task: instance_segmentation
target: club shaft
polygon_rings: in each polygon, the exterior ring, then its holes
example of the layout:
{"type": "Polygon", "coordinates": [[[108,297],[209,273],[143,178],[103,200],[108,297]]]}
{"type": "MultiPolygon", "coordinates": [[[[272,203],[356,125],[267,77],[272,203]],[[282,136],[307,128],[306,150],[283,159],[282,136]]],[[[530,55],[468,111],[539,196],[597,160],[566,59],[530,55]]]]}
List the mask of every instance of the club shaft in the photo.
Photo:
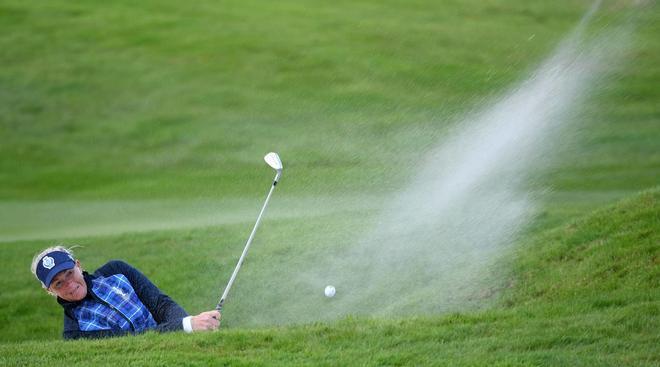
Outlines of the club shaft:
{"type": "Polygon", "coordinates": [[[230,290],[243,263],[257,229],[261,221],[263,215],[273,192],[277,184],[278,174],[271,187],[264,204],[260,212],[256,222],[248,239],[241,256],[220,299],[216,307],[216,310],[221,311],[230,290]]]}

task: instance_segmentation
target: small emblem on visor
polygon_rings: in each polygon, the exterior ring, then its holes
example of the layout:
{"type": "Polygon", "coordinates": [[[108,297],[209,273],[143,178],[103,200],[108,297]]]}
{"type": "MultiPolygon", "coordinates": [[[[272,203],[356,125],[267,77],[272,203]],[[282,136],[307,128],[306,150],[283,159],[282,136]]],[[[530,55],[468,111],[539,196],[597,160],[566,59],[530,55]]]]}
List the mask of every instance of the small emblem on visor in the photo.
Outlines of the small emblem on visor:
{"type": "Polygon", "coordinates": [[[51,269],[55,266],[55,262],[53,258],[48,256],[47,256],[43,258],[42,263],[43,267],[50,270],[51,269]]]}

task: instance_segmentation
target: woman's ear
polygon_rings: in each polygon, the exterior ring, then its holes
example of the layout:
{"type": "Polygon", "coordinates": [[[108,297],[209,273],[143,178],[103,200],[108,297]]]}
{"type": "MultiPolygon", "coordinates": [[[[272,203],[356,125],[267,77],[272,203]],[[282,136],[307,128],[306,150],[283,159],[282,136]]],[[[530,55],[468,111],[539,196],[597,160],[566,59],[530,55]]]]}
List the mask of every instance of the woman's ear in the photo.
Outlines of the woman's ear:
{"type": "Polygon", "coordinates": [[[79,268],[81,272],[85,270],[83,269],[81,264],[79,260],[76,260],[75,263],[75,265],[79,268]]]}

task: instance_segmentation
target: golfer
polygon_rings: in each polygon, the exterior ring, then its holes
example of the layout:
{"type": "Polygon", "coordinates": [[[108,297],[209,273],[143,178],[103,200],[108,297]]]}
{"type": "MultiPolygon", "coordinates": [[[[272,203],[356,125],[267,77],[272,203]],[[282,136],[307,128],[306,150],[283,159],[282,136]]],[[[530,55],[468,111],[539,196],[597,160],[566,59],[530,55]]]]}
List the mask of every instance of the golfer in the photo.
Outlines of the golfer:
{"type": "Polygon", "coordinates": [[[189,333],[206,330],[214,330],[219,327],[220,313],[214,310],[190,316],[174,301],[162,292],[142,273],[125,262],[114,260],[107,263],[91,274],[83,270],[80,261],[74,258],[72,251],[61,246],[56,246],[45,249],[34,257],[31,268],[32,272],[49,294],[57,297],[57,302],[64,308],[64,339],[90,338],[98,338],[140,333],[149,330],[164,332],[183,330],[189,333]]]}

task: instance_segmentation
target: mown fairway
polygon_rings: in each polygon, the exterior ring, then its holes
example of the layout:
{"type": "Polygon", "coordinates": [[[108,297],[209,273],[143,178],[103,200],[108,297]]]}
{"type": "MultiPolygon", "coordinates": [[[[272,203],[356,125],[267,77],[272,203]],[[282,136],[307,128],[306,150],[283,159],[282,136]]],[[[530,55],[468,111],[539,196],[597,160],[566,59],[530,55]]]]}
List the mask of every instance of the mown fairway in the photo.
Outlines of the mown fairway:
{"type": "Polygon", "coordinates": [[[285,364],[610,365],[658,365],[658,348],[658,190],[637,195],[660,184],[660,13],[653,3],[632,14],[628,2],[605,1],[590,31],[595,32],[630,20],[636,27],[621,65],[614,66],[572,120],[571,143],[557,145],[552,164],[531,184],[533,190],[553,189],[543,196],[542,208],[503,263],[503,285],[450,314],[344,320],[321,295],[308,304],[318,325],[292,311],[270,321],[254,311],[270,307],[280,310],[297,301],[276,295],[297,285],[280,281],[304,264],[314,264],[336,248],[349,248],[392,194],[403,187],[421,155],[450,131],[456,122],[524,78],[573,28],[590,4],[582,1],[537,2],[503,1],[393,1],[325,2],[201,1],[188,4],[173,1],[109,2],[50,1],[43,3],[0,1],[0,247],[5,250],[0,275],[0,364],[34,364],[52,361],[175,364],[285,364]],[[61,309],[41,289],[28,270],[33,253],[58,242],[83,245],[75,251],[89,271],[113,258],[120,258],[138,267],[191,313],[212,309],[237,260],[273,175],[260,158],[269,151],[279,151],[286,170],[225,311],[224,330],[212,335],[150,335],[111,341],[60,343],[61,309]]]}

